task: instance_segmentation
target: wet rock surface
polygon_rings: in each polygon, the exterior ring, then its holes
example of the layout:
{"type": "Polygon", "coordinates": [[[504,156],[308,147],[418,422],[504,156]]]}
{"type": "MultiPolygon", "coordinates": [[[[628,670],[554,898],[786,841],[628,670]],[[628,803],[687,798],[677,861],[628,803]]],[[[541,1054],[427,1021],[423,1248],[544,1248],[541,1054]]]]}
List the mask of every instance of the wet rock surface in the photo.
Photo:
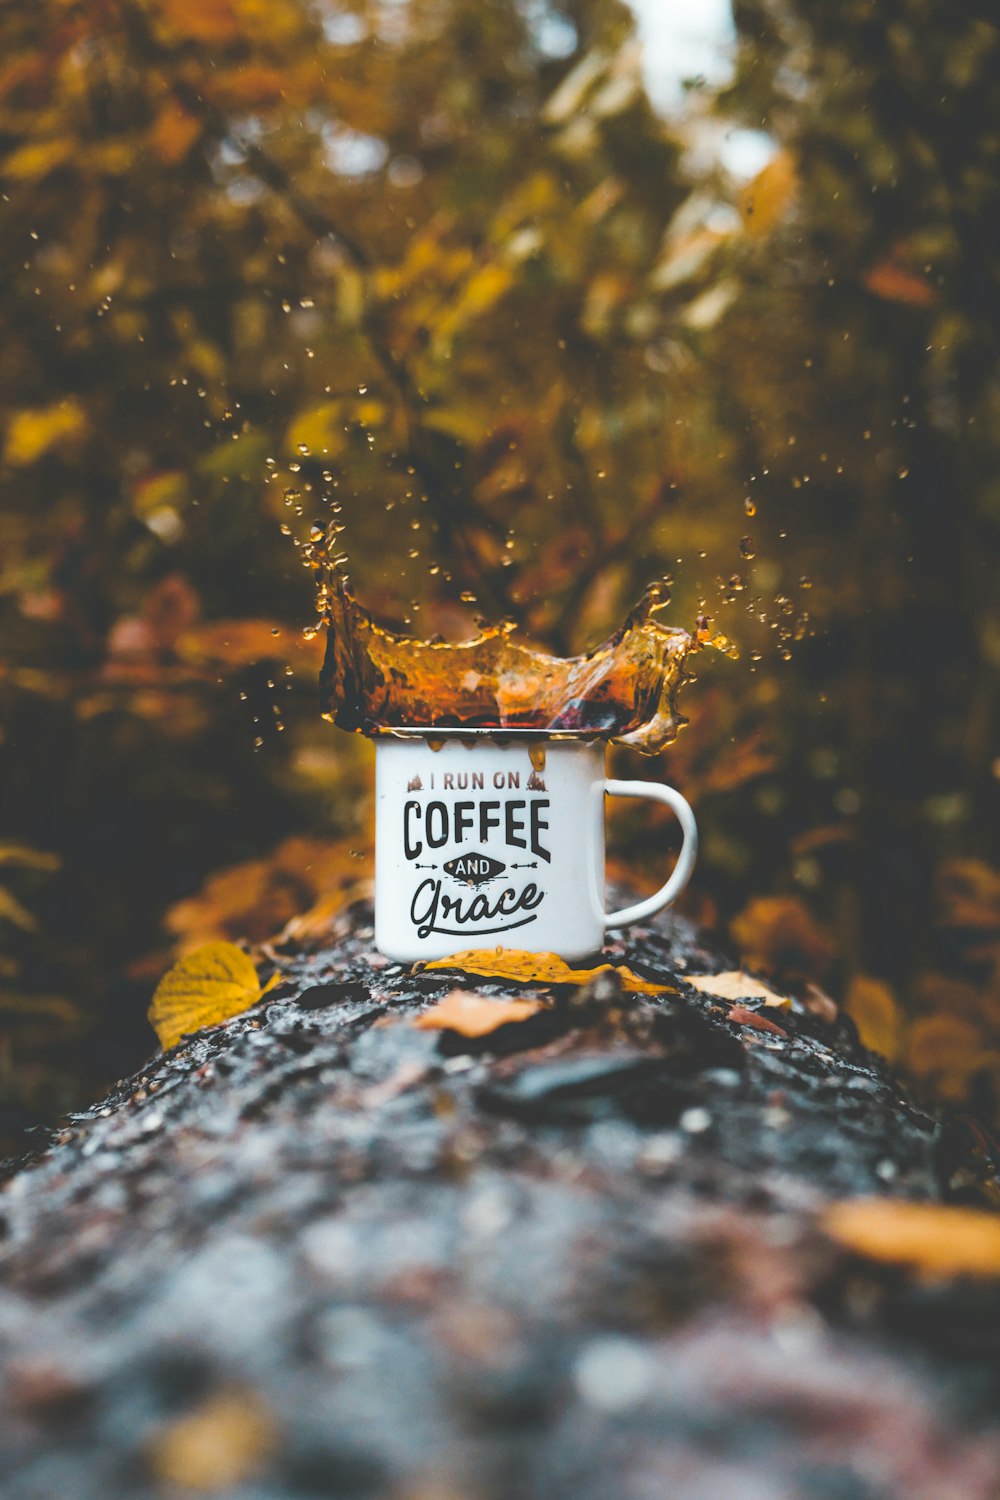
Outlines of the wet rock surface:
{"type": "Polygon", "coordinates": [[[976,1204],[996,1190],[971,1128],[941,1123],[914,1103],[842,1020],[824,1021],[801,1005],[766,1012],[771,1028],[686,985],[684,976],[728,967],[675,919],[611,945],[611,959],[677,991],[664,996],[623,994],[614,976],[552,990],[553,1008],[474,1040],[410,1024],[458,983],[485,995],[524,995],[524,984],[393,966],[373,953],[370,909],[355,907],[317,951],[281,954],[282,982],[254,1011],[175,1047],[62,1130],[46,1152],[14,1173],[0,1200],[1,1494],[14,1500],[215,1493],[267,1500],[306,1496],[446,1500],[995,1500],[1000,1487],[1000,1280],[930,1282],[852,1257],[821,1234],[816,1217],[829,1199],[865,1194],[976,1204]]]}

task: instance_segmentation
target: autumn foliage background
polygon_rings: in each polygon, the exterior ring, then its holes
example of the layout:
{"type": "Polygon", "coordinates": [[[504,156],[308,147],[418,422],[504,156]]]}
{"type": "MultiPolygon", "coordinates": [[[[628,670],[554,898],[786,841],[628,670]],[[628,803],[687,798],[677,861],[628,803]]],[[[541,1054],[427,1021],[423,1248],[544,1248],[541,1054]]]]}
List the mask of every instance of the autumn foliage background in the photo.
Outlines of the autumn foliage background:
{"type": "MultiPolygon", "coordinates": [[[[6,1140],[74,1105],[150,1053],[145,1004],[171,954],[218,935],[263,942],[311,907],[316,924],[364,885],[369,749],[318,719],[312,583],[298,555],[312,525],[337,523],[357,592],[391,623],[458,636],[481,614],[513,616],[547,648],[580,649],[609,631],[651,579],[672,575],[678,624],[706,609],[740,648],[740,662],[703,655],[684,704],[692,722],[657,767],[697,803],[704,852],[687,908],[751,965],[846,1000],[867,1037],[941,1095],[991,1118],[1000,1095],[1000,875],[997,871],[1000,458],[1000,32],[976,0],[738,0],[733,78],[658,116],[645,97],[631,11],[615,0],[16,0],[0,9],[0,396],[0,650],[0,981],[2,1134],[6,1140]],[[720,145],[734,130],[759,132],[770,160],[750,182],[726,169],[720,145]]],[[[668,828],[624,815],[613,824],[618,875],[651,881],[668,828]]]]}

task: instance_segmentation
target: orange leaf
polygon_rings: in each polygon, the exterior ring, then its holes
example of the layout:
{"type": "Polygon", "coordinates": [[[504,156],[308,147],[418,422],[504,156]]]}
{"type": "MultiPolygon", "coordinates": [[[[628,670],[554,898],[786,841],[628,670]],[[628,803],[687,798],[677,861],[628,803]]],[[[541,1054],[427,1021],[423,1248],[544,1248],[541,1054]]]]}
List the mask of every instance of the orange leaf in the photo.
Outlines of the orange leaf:
{"type": "Polygon", "coordinates": [[[823,974],[829,966],[835,951],[833,941],[798,898],[790,896],[756,897],[731,921],[730,928],[742,959],[748,966],[770,972],[781,969],[810,974],[823,974]]]}
{"type": "Polygon", "coordinates": [[[685,976],[690,985],[705,994],[730,1001],[749,999],[761,999],[768,1005],[787,1009],[791,1003],[789,998],[778,995],[765,984],[742,971],[736,970],[713,975],[685,976]]]}
{"type": "Polygon", "coordinates": [[[920,307],[930,306],[935,300],[935,290],[921,277],[901,266],[891,257],[868,268],[862,275],[862,281],[867,290],[882,299],[920,307]]]}
{"type": "Polygon", "coordinates": [[[942,906],[941,924],[948,927],[981,928],[992,933],[1000,924],[1000,873],[985,862],[973,859],[954,859],[946,862],[937,872],[936,879],[939,899],[942,906]]]}
{"type": "Polygon", "coordinates": [[[985,1038],[979,1026],[968,1020],[956,1016],[938,1015],[921,1018],[913,1024],[909,1040],[907,1063],[918,1074],[925,1076],[941,1071],[951,1071],[958,1068],[970,1071],[985,1045],[985,1038]]]}
{"type": "Polygon", "coordinates": [[[540,1002],[533,1000],[507,1000],[486,998],[467,991],[456,989],[451,991],[439,1002],[415,1021],[417,1029],[450,1030],[470,1038],[487,1035],[506,1024],[524,1021],[542,1009],[540,1002]]]}
{"type": "Polygon", "coordinates": [[[983,1277],[1000,1277],[1000,1217],[977,1209],[873,1198],[850,1200],[833,1204],[822,1217],[823,1230],[847,1249],[874,1260],[911,1267],[925,1279],[964,1275],[983,1277]]]}
{"type": "Polygon", "coordinates": [[[504,978],[535,985],[570,984],[583,985],[603,973],[616,973],[621,980],[623,989],[631,993],[657,994],[677,993],[671,986],[652,983],[641,978],[625,966],[600,965],[590,969],[573,969],[556,954],[545,952],[537,953],[511,949],[498,948],[483,950],[470,950],[429,962],[424,966],[429,969],[459,969],[467,973],[488,977],[504,978]]]}
{"type": "Polygon", "coordinates": [[[743,1006],[735,1005],[730,1010],[728,1019],[739,1025],[754,1029],[773,1033],[786,1039],[788,1034],[784,1029],[765,1017],[743,1006]]]}
{"type": "Polygon", "coordinates": [[[780,150],[741,192],[739,206],[745,232],[752,238],[762,238],[769,234],[784,217],[795,197],[799,186],[795,160],[790,152],[780,150]]]}
{"type": "Polygon", "coordinates": [[[161,110],[151,129],[150,140],[153,148],[162,161],[168,165],[175,165],[182,161],[202,132],[202,123],[175,101],[171,100],[161,110]]]}
{"type": "Polygon", "coordinates": [[[161,0],[163,16],[171,30],[184,39],[207,43],[226,43],[235,39],[239,33],[239,18],[232,0],[161,0]]]}
{"type": "Polygon", "coordinates": [[[247,63],[205,80],[205,93],[214,103],[225,109],[262,108],[279,102],[287,94],[290,77],[290,68],[281,69],[259,64],[247,63]]]}
{"type": "Polygon", "coordinates": [[[282,930],[278,942],[302,942],[329,932],[337,915],[352,900],[368,893],[372,858],[357,849],[358,838],[330,841],[293,835],[264,857],[213,871],[195,893],[171,905],[163,924],[178,940],[182,952],[219,939],[240,937],[260,943],[282,930]]]}

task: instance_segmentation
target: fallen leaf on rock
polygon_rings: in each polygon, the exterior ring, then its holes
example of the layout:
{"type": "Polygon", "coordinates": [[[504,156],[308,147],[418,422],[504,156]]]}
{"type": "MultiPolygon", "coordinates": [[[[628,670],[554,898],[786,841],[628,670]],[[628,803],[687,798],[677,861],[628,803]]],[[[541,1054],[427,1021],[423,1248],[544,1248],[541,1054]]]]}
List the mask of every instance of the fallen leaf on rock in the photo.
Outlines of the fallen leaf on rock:
{"type": "Polygon", "coordinates": [[[782,1028],[766,1017],[743,1006],[735,1005],[730,1010],[728,1019],[739,1025],[762,1031],[770,1032],[784,1038],[788,1038],[788,1033],[782,1028]]]}
{"type": "Polygon", "coordinates": [[[493,999],[477,995],[472,992],[454,989],[439,1002],[418,1018],[414,1024],[419,1029],[451,1030],[470,1038],[488,1035],[503,1025],[524,1021],[543,1008],[537,1000],[493,999]]]}
{"type": "Polygon", "coordinates": [[[843,1201],[830,1206],[822,1216],[822,1226],[826,1233],[853,1252],[878,1261],[910,1267],[925,1279],[959,1276],[1000,1277],[1000,1216],[972,1208],[868,1198],[843,1201]]]}
{"type": "Polygon", "coordinates": [[[231,1489],[256,1473],[273,1450],[276,1438],[274,1423],[269,1413],[252,1393],[231,1391],[215,1395],[196,1410],[179,1418],[159,1433],[150,1444],[149,1456],[154,1473],[163,1482],[187,1491],[218,1492],[231,1489]]]}
{"type": "Polygon", "coordinates": [[[625,991],[632,993],[654,994],[677,993],[671,986],[652,983],[635,974],[627,966],[604,964],[588,969],[574,969],[553,953],[498,948],[466,951],[426,963],[426,969],[457,969],[484,977],[505,978],[529,984],[586,984],[601,974],[616,973],[625,991]]]}
{"type": "Polygon", "coordinates": [[[685,976],[688,983],[702,993],[718,998],[731,1001],[753,999],[762,999],[766,1005],[787,1009],[791,1003],[788,997],[780,996],[765,984],[742,971],[736,970],[713,975],[693,975],[685,976]]]}
{"type": "Polygon", "coordinates": [[[248,1009],[263,993],[254,963],[245,952],[233,944],[221,941],[204,945],[175,963],[159,982],[148,1012],[148,1017],[163,1048],[174,1046],[185,1035],[205,1027],[218,1024],[248,1009]]]}

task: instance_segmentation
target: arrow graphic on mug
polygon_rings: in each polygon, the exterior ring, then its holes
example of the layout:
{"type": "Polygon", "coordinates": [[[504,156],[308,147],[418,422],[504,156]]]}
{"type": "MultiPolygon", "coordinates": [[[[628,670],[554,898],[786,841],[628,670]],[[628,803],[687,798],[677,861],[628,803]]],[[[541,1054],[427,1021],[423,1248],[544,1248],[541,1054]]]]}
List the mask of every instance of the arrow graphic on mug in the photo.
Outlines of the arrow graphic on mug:
{"type": "Polygon", "coordinates": [[[435,864],[424,864],[419,862],[415,864],[415,868],[420,869],[436,869],[439,867],[435,864]]]}
{"type": "Polygon", "coordinates": [[[519,863],[512,863],[510,867],[512,869],[529,868],[538,868],[538,861],[531,861],[533,862],[519,863]]]}

